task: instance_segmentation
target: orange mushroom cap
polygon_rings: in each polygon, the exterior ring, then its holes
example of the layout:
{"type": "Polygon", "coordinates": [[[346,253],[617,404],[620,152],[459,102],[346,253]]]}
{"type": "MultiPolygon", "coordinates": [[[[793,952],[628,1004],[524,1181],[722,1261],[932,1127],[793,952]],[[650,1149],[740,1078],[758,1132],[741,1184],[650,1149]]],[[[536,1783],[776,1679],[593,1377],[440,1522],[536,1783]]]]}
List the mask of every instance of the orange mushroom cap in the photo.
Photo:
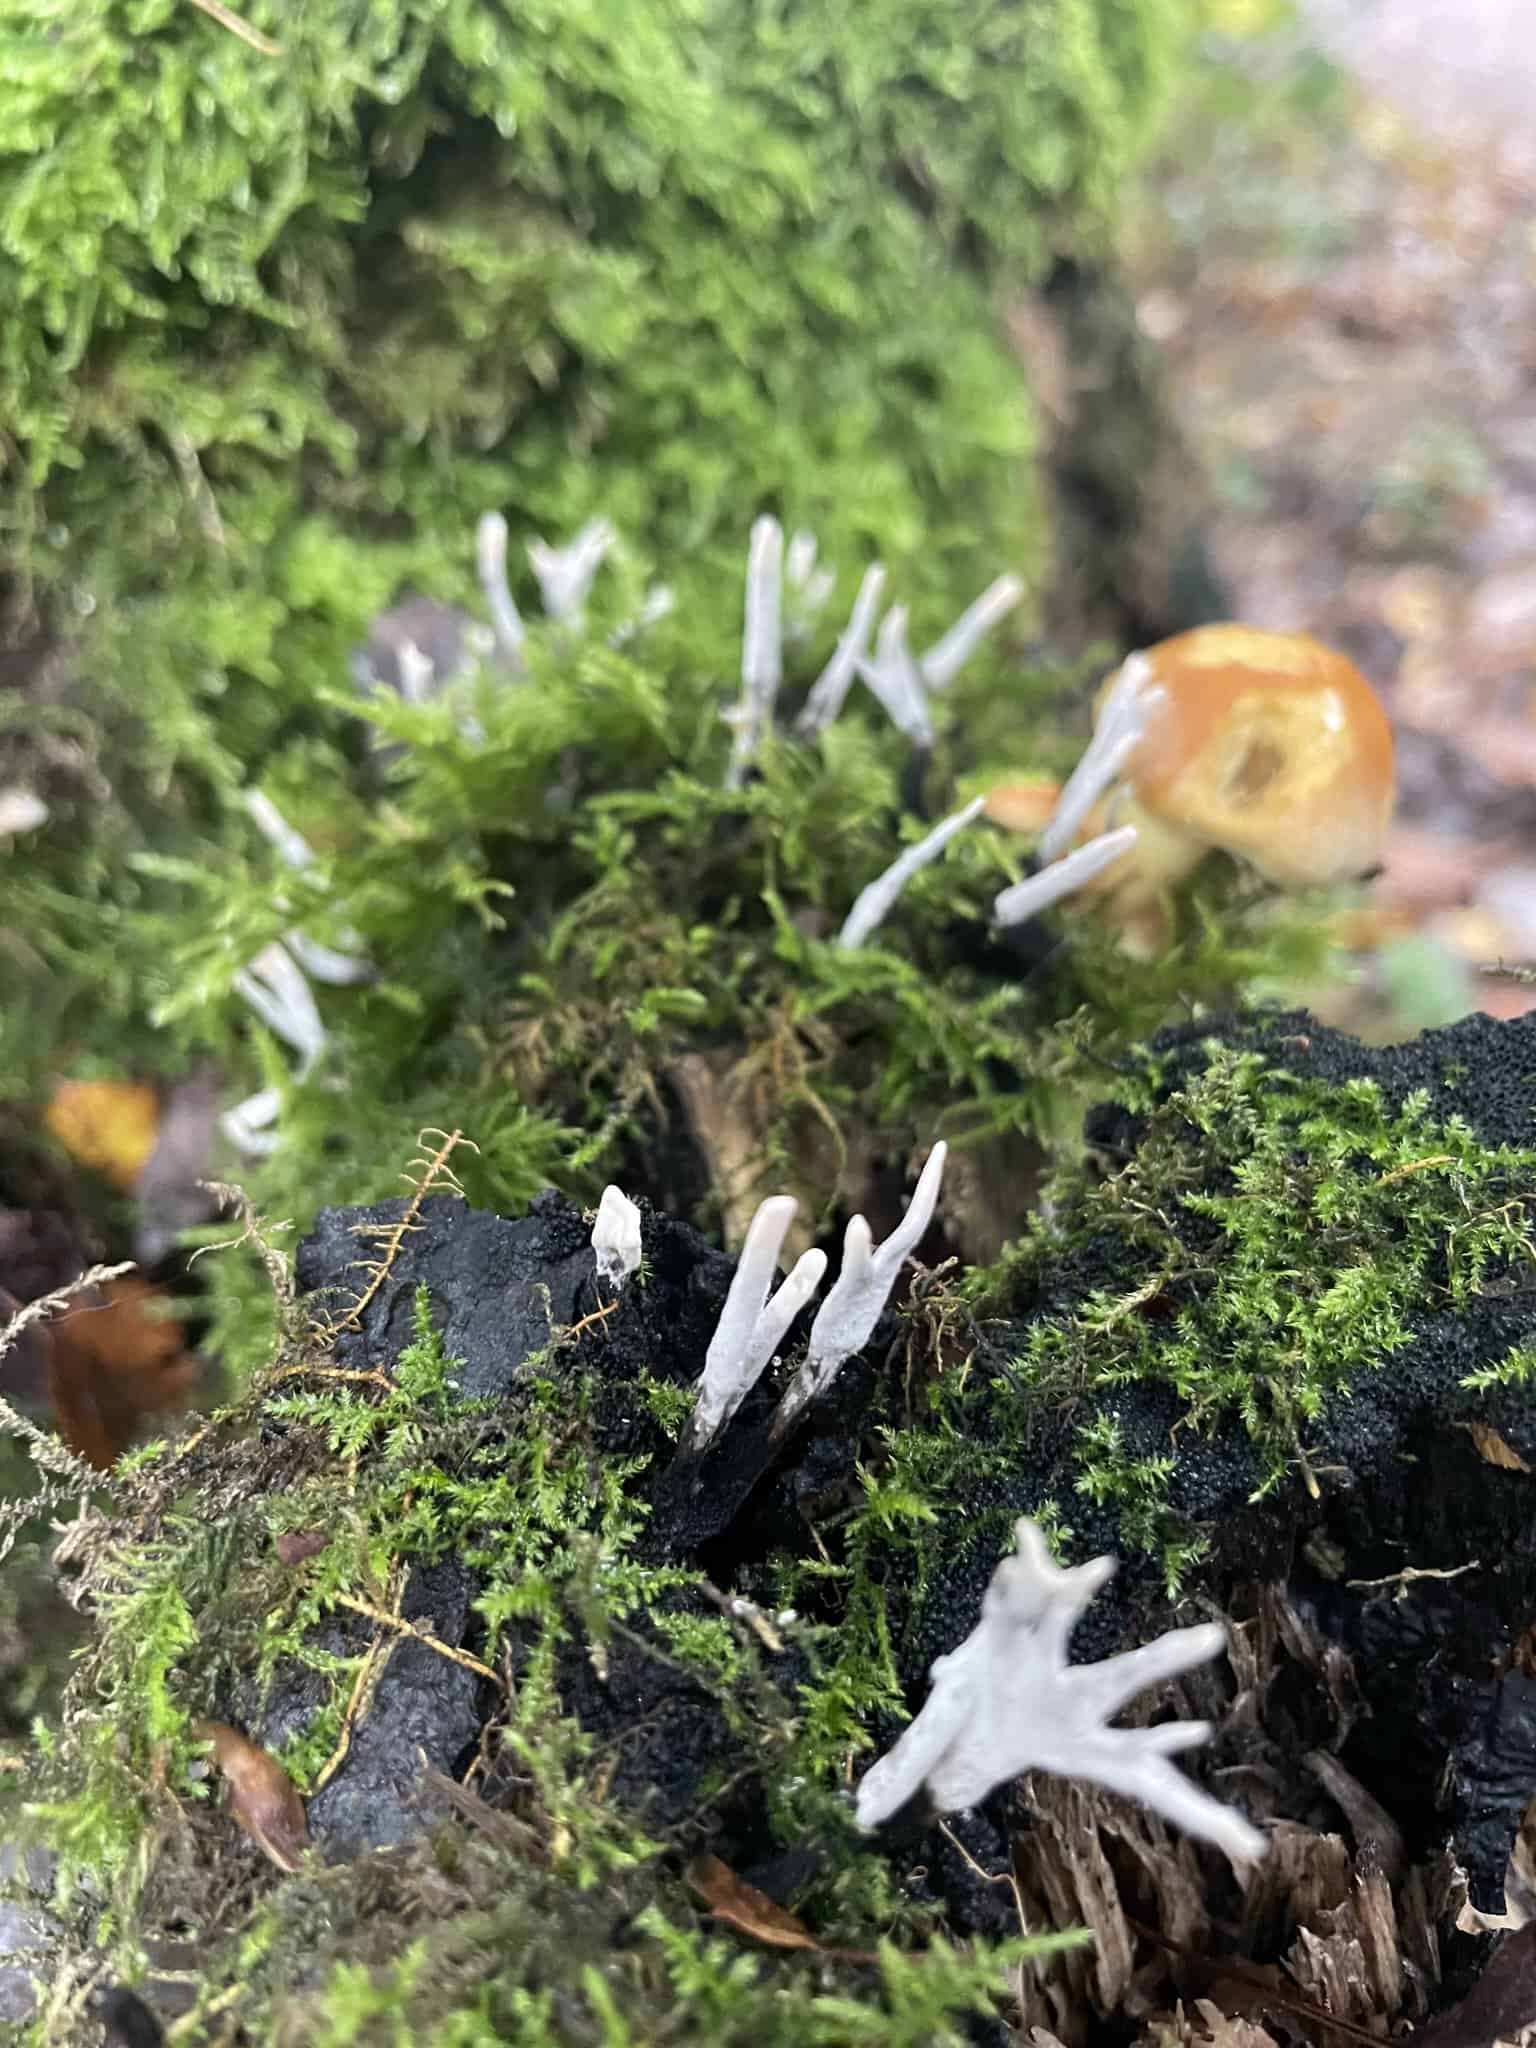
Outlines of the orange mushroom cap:
{"type": "Polygon", "coordinates": [[[1378,857],[1395,796],[1393,740],[1386,714],[1370,685],[1351,661],[1308,635],[1275,633],[1234,625],[1209,625],[1172,638],[1146,651],[1147,687],[1161,695],[1123,767],[1123,780],[1141,810],[1190,838],[1237,854],[1278,885],[1300,887],[1341,881],[1365,872],[1378,857]]]}

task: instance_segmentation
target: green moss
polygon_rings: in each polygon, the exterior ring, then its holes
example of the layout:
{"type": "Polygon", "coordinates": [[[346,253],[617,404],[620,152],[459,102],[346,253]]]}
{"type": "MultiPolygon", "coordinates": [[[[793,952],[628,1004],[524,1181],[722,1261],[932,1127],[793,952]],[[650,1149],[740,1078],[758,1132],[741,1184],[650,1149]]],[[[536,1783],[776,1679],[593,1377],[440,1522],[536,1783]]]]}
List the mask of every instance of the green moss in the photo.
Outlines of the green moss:
{"type": "MultiPolygon", "coordinates": [[[[379,1101],[379,1172],[446,1092],[471,1094],[497,1200],[540,1184],[571,1141],[558,1119],[519,1122],[483,1050],[507,1044],[504,986],[487,992],[499,932],[565,909],[651,828],[633,813],[593,816],[587,779],[561,821],[573,866],[527,888],[573,748],[627,764],[603,792],[643,791],[675,770],[678,805],[710,782],[736,637],[740,545],[759,508],[814,529],[848,596],[869,556],[885,557],[921,637],[1007,566],[1039,581],[1045,549],[1030,471],[1031,414],[997,304],[1064,248],[1099,244],[1176,42],[1177,0],[1052,0],[1024,11],[989,0],[814,12],[741,0],[507,9],[484,0],[326,0],[299,13],[256,0],[252,19],[285,45],[277,60],[176,0],[25,0],[0,61],[10,118],[0,155],[0,288],[15,313],[0,344],[0,529],[9,539],[8,626],[57,636],[45,685],[0,695],[0,777],[41,788],[54,818],[7,867],[16,988],[0,1024],[0,1052],[14,1092],[41,1085],[45,1064],[103,1058],[169,1075],[198,1052],[231,1053],[240,1034],[201,1022],[251,947],[279,929],[270,867],[233,799],[248,781],[269,787],[347,871],[341,900],[287,878],[296,915],[322,937],[356,910],[387,971],[348,1059],[348,1089],[379,1101]],[[360,772],[346,660],[374,612],[400,587],[466,599],[474,518],[508,507],[520,597],[531,592],[519,543],[606,514],[631,544],[597,606],[604,630],[629,613],[653,569],[678,590],[678,624],[633,664],[592,652],[474,764],[461,747],[404,811],[366,823],[379,786],[360,772]],[[465,1018],[414,1101],[398,1079],[462,995],[465,1018]]],[[[866,753],[820,784],[819,900],[846,907],[891,788],[887,762],[866,753]]],[[[630,991],[624,1038],[665,1035],[715,917],[694,899],[648,987],[630,991]]],[[[450,721],[413,728],[419,748],[455,750],[450,721]]],[[[584,967],[581,924],[568,928],[569,973],[584,967]]],[[[692,845],[651,886],[665,896],[692,845]]]]}
{"type": "MultiPolygon", "coordinates": [[[[1464,1307],[1494,1274],[1518,1268],[1530,1257],[1529,1195],[1536,1153],[1485,1144],[1461,1118],[1432,1119],[1422,1092],[1393,1107],[1373,1080],[1331,1084],[1289,1076],[1258,1055],[1210,1044],[1207,1067],[1167,1092],[1133,1091],[1146,1108],[1134,1154],[1093,1186],[1076,1185],[1063,1220],[1071,1246],[1091,1248],[1094,1267],[1114,1270],[1116,1288],[1092,1287],[1070,1313],[1035,1320],[1012,1370],[1028,1399],[1054,1401],[1157,1382],[1172,1391],[1181,1417],[1166,1457],[1126,1456],[1113,1415],[1101,1407],[1077,1431],[1078,1488],[1091,1502],[1115,1507],[1126,1548],[1164,1549],[1171,1583],[1198,1557],[1198,1539],[1180,1531],[1165,1507],[1181,1429],[1211,1434],[1235,1424],[1259,1453],[1261,1489],[1306,1466],[1306,1438],[1326,1406],[1411,1343],[1413,1321],[1436,1303],[1464,1307]]],[[[1064,1255],[1060,1236],[1040,1225],[975,1289],[995,1300],[1025,1300],[1064,1255]]],[[[1519,1354],[1467,1384],[1513,1383],[1524,1370],[1519,1354]]]]}

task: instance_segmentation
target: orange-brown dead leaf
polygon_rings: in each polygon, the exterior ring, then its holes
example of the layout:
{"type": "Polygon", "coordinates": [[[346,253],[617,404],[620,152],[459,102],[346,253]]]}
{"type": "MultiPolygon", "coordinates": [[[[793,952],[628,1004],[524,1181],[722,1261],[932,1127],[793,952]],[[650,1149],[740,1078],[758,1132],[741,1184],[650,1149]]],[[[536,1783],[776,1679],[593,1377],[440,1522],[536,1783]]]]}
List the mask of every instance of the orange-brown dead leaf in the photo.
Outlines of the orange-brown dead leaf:
{"type": "Polygon", "coordinates": [[[1487,1462],[1501,1469],[1529,1473],[1532,1469],[1529,1463],[1509,1445],[1500,1433],[1489,1425],[1473,1420],[1467,1426],[1478,1453],[1487,1462]]]}
{"type": "Polygon", "coordinates": [[[123,1193],[132,1194],[156,1141],[159,1125],[159,1101],[154,1089],[143,1083],[108,1080],[63,1081],[56,1087],[43,1112],[44,1126],[75,1160],[100,1175],[123,1193]]]}
{"type": "Polygon", "coordinates": [[[210,1744],[213,1761],[230,1787],[230,1810],[235,1820],[275,1866],[288,1874],[296,1871],[310,1840],[303,1801],[288,1774],[272,1755],[225,1722],[203,1721],[196,1725],[197,1738],[210,1744]]]}
{"type": "Polygon", "coordinates": [[[187,1347],[180,1323],[158,1311],[166,1299],[137,1275],[128,1274],[90,1292],[48,1328],[48,1388],[60,1432],[76,1453],[100,1470],[107,1470],[132,1441],[143,1419],[183,1407],[197,1380],[201,1363],[187,1347]]]}
{"type": "Polygon", "coordinates": [[[692,1860],[685,1871],[686,1880],[714,1917],[764,1945],[775,1949],[808,1951],[849,1962],[874,1963],[878,1959],[870,1952],[828,1947],[817,1940],[797,1917],[740,1877],[720,1858],[703,1853],[692,1860]]]}

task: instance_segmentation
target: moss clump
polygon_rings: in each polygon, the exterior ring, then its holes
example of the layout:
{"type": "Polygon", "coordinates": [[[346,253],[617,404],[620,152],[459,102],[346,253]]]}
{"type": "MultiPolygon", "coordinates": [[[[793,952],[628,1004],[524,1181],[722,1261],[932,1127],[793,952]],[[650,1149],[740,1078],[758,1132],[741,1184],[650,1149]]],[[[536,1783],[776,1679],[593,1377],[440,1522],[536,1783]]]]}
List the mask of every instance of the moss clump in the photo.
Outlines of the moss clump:
{"type": "Polygon", "coordinates": [[[452,600],[469,590],[468,537],[482,511],[509,509],[520,598],[532,591],[521,543],[607,516],[678,589],[694,669],[724,665],[740,538],[761,507],[810,527],[845,576],[878,548],[899,572],[920,628],[936,627],[1004,567],[1038,580],[1046,551],[1031,475],[1031,412],[995,296],[1037,274],[1052,249],[1098,242],[1175,43],[1177,0],[1055,0],[1023,11],[995,0],[840,8],[834,19],[734,0],[526,9],[483,0],[325,0],[300,12],[258,0],[251,19],[284,46],[275,58],[179,0],[28,0],[10,15],[3,76],[9,119],[0,158],[0,290],[13,313],[0,346],[0,529],[11,574],[0,592],[0,783],[40,789],[54,822],[30,840],[11,920],[28,1002],[6,1004],[6,1071],[30,1071],[42,1044],[113,1057],[152,1043],[148,1022],[165,990],[143,913],[177,904],[159,860],[238,866],[246,840],[231,793],[297,745],[327,785],[344,722],[321,706],[374,613],[404,586],[452,600]]]}

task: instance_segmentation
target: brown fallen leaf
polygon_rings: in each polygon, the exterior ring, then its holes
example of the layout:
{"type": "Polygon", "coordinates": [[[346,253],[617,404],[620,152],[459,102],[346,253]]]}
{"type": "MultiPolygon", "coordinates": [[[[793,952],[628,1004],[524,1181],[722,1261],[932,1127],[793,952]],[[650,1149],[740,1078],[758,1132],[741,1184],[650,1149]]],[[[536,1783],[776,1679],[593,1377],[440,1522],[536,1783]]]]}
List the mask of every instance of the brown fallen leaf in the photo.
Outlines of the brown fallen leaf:
{"type": "Polygon", "coordinates": [[[1532,1467],[1492,1426],[1473,1420],[1467,1427],[1479,1455],[1487,1462],[1502,1469],[1529,1473],[1532,1467]]]}
{"type": "Polygon", "coordinates": [[[138,1276],[129,1273],[93,1290],[47,1328],[49,1391],[59,1431],[76,1453],[101,1471],[109,1468],[134,1439],[143,1420],[184,1406],[200,1374],[200,1360],[187,1348],[184,1330],[174,1318],[162,1313],[167,1298],[138,1276]]]}
{"type": "Polygon", "coordinates": [[[226,1722],[200,1721],[194,1727],[198,1739],[211,1744],[212,1759],[230,1787],[230,1810],[237,1823],[277,1868],[291,1874],[296,1871],[310,1840],[303,1801],[288,1774],[274,1757],[226,1722]]]}
{"type": "Polygon", "coordinates": [[[765,1946],[778,1949],[809,1951],[844,1961],[872,1964],[879,1960],[871,1952],[828,1947],[817,1940],[796,1916],[740,1877],[721,1859],[707,1852],[692,1859],[685,1872],[686,1881],[714,1917],[765,1946]]]}
{"type": "Polygon", "coordinates": [[[100,1175],[122,1192],[132,1194],[155,1144],[159,1125],[159,1104],[155,1090],[144,1083],[109,1080],[61,1081],[43,1110],[43,1124],[73,1158],[100,1175]]]}

